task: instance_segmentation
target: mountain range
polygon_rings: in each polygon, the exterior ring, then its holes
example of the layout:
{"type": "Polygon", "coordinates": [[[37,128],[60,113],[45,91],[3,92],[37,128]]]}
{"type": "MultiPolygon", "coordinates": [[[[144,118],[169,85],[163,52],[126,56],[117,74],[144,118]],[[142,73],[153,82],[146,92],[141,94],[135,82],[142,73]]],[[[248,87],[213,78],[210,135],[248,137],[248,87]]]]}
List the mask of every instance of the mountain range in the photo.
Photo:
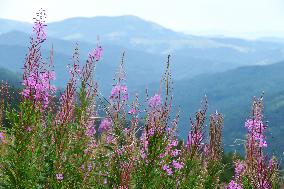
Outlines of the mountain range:
{"type": "Polygon", "coordinates": [[[186,137],[189,126],[189,116],[194,117],[194,112],[199,109],[200,102],[205,95],[208,100],[209,113],[214,113],[216,110],[224,115],[224,133],[223,137],[225,142],[225,149],[232,150],[244,147],[239,143],[235,143],[236,140],[240,141],[245,139],[246,128],[244,126],[245,120],[251,117],[251,108],[253,97],[259,97],[264,93],[264,121],[268,121],[268,130],[267,135],[269,143],[268,151],[282,156],[283,150],[279,147],[284,145],[282,137],[284,130],[284,77],[283,73],[284,67],[284,62],[280,62],[274,64],[262,66],[250,66],[242,67],[220,73],[201,75],[191,79],[187,79],[176,81],[173,86],[174,105],[179,107],[181,114],[180,126],[179,129],[181,136],[186,137]]]}
{"type": "MultiPolygon", "coordinates": [[[[56,86],[63,87],[68,78],[67,65],[71,63],[72,54],[77,42],[80,50],[82,64],[89,53],[99,42],[104,48],[102,61],[96,66],[96,78],[103,94],[108,95],[112,85],[112,79],[120,61],[122,52],[126,52],[125,60],[126,80],[131,93],[144,90],[147,85],[151,91],[155,91],[165,66],[167,54],[171,53],[171,66],[174,85],[174,104],[181,109],[181,118],[179,130],[184,139],[189,128],[188,122],[189,115],[193,116],[199,105],[202,98],[206,93],[209,103],[209,112],[215,112],[216,109],[224,114],[224,131],[225,149],[232,150],[241,146],[234,143],[235,139],[244,139],[245,130],[244,123],[249,114],[253,96],[258,96],[265,92],[265,119],[269,121],[269,141],[271,145],[270,152],[280,155],[283,151],[281,137],[284,131],[284,77],[282,73],[284,69],[284,41],[268,38],[256,40],[247,40],[235,38],[217,37],[204,37],[180,33],[134,16],[109,17],[101,16],[90,18],[72,18],[47,24],[47,40],[43,47],[43,54],[47,58],[52,45],[55,52],[54,62],[57,75],[56,86]]],[[[0,67],[16,73],[22,72],[23,61],[29,45],[29,36],[32,30],[32,24],[10,20],[0,19],[0,67]]],[[[7,71],[6,77],[10,80],[9,75],[16,76],[7,71]]]]}

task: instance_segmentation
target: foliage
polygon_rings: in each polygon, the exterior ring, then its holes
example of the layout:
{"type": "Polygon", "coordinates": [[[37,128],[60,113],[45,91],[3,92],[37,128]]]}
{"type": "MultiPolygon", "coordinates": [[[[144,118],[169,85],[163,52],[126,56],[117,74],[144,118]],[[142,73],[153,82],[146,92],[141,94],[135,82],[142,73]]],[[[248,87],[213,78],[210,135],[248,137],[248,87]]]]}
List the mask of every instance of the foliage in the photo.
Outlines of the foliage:
{"type": "MultiPolygon", "coordinates": [[[[172,88],[170,62],[170,56],[168,56],[165,73],[162,78],[160,90],[153,96],[147,95],[144,111],[137,94],[133,102],[129,102],[128,91],[124,69],[124,52],[115,78],[113,88],[108,99],[100,95],[98,85],[94,80],[94,70],[102,56],[102,47],[98,45],[89,55],[84,66],[79,66],[79,50],[77,46],[74,51],[72,62],[69,67],[70,78],[64,91],[61,95],[58,102],[55,97],[56,88],[52,85],[55,75],[53,68],[53,48],[50,53],[50,59],[48,63],[42,60],[41,47],[46,38],[45,27],[45,13],[42,9],[37,15],[34,25],[34,31],[24,65],[23,84],[18,108],[11,108],[8,98],[2,97],[9,94],[7,85],[3,83],[1,89],[2,99],[0,118],[9,121],[10,127],[3,127],[4,123],[1,123],[0,138],[0,188],[146,188],[219,188],[226,168],[226,160],[223,156],[222,132],[223,128],[223,114],[216,112],[210,115],[209,124],[209,137],[205,134],[207,109],[207,98],[204,98],[200,108],[196,113],[194,119],[190,119],[190,130],[186,141],[179,141],[176,131],[179,119],[179,113],[171,120],[172,100],[172,88]]],[[[263,166],[259,171],[267,176],[261,178],[268,184],[266,188],[277,188],[277,161],[273,158],[267,166],[261,148],[266,145],[262,131],[254,130],[253,125],[248,125],[249,131],[247,152],[254,155],[246,156],[245,162],[246,172],[238,175],[230,182],[230,186],[235,185],[239,188],[263,188],[263,184],[258,186],[259,177],[258,166],[263,166]],[[250,145],[254,147],[251,151],[250,145]]],[[[253,110],[257,110],[259,124],[262,115],[260,111],[261,104],[255,101],[253,110]]]]}

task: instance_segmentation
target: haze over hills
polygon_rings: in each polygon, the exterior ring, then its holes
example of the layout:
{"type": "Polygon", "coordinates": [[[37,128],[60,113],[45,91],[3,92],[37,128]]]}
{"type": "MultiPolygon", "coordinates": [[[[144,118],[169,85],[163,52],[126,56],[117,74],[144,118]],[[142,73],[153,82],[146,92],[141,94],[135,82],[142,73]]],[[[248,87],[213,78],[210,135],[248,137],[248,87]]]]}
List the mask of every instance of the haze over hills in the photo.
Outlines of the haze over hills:
{"type": "MultiPolygon", "coordinates": [[[[66,66],[71,62],[70,60],[76,42],[78,42],[83,63],[88,54],[97,44],[97,35],[104,49],[103,62],[97,67],[97,75],[100,80],[106,82],[107,86],[111,86],[112,78],[119,62],[122,52],[126,51],[126,58],[125,62],[127,74],[127,79],[131,87],[146,85],[159,80],[163,69],[167,53],[171,52],[172,58],[172,70],[176,80],[192,78],[200,74],[220,72],[246,65],[258,65],[269,64],[280,61],[284,59],[284,43],[279,43],[267,41],[253,41],[234,38],[226,38],[202,37],[183,34],[163,27],[152,22],[146,21],[134,16],[103,17],[83,18],[71,18],[59,22],[49,23],[47,29],[48,39],[44,47],[46,57],[48,57],[48,53],[53,43],[55,54],[55,68],[60,74],[60,80],[57,84],[61,86],[67,81],[68,76],[66,71],[66,66]]],[[[0,66],[20,71],[29,41],[29,34],[32,30],[32,25],[28,23],[24,23],[10,20],[0,19],[0,43],[2,46],[0,52],[4,61],[1,61],[0,66]]],[[[104,91],[110,90],[107,87],[104,91]]]]}
{"type": "Polygon", "coordinates": [[[29,33],[31,32],[32,25],[29,23],[18,21],[13,20],[5,19],[0,18],[0,34],[6,33],[14,30],[21,31],[29,33]]]}
{"type": "Polygon", "coordinates": [[[179,80],[174,83],[174,105],[180,106],[181,114],[181,120],[179,130],[182,136],[186,138],[188,126],[189,115],[193,116],[195,111],[199,108],[200,102],[205,95],[207,96],[209,104],[209,113],[213,113],[217,110],[224,115],[224,132],[225,148],[232,150],[244,146],[233,146],[235,139],[244,139],[245,130],[244,125],[245,121],[250,115],[252,101],[254,96],[259,97],[264,91],[264,120],[269,122],[268,135],[270,151],[282,155],[283,150],[279,147],[284,145],[282,137],[284,130],[284,84],[284,77],[283,73],[284,67],[284,61],[281,62],[264,66],[252,66],[242,67],[221,73],[198,76],[192,79],[179,80]]]}
{"type": "MultiPolygon", "coordinates": [[[[97,44],[97,40],[99,35],[100,42],[104,45],[116,45],[127,49],[131,49],[158,54],[166,54],[171,53],[175,55],[184,54],[192,57],[226,62],[227,60],[234,61],[235,64],[240,57],[244,58],[238,62],[244,65],[251,64],[267,64],[279,61],[283,58],[283,43],[271,42],[267,40],[246,40],[235,38],[217,37],[205,37],[190,35],[174,31],[163,27],[150,21],[146,21],[135,16],[121,16],[113,17],[99,16],[90,18],[79,17],[67,19],[59,22],[48,23],[47,33],[49,37],[67,40],[84,42],[93,44],[97,44]],[[262,55],[261,59],[254,59],[258,55],[262,55]],[[278,61],[273,55],[278,55],[278,61]],[[265,57],[265,61],[261,60],[265,57]]],[[[32,25],[24,23],[2,19],[0,22],[0,33],[4,33],[15,30],[22,31],[30,34],[32,25]],[[15,27],[4,28],[7,22],[12,22],[8,25],[15,26],[15,27]]]]}
{"type": "MultiPolygon", "coordinates": [[[[276,149],[280,153],[279,147],[284,145],[280,136],[284,131],[283,119],[284,111],[284,77],[283,73],[284,65],[284,43],[274,39],[247,40],[235,38],[217,37],[204,37],[188,35],[170,30],[151,22],[146,21],[134,16],[74,18],[48,24],[47,34],[48,39],[43,47],[45,57],[48,57],[49,51],[53,44],[55,52],[55,70],[57,74],[56,86],[63,86],[68,79],[67,66],[71,62],[72,52],[77,41],[79,45],[81,59],[83,64],[89,51],[97,46],[97,35],[104,49],[103,58],[96,68],[96,76],[103,93],[108,95],[112,84],[112,79],[124,50],[126,53],[125,62],[127,77],[127,84],[132,91],[143,91],[147,85],[154,91],[154,83],[159,81],[165,66],[167,52],[172,54],[171,65],[174,81],[174,93],[175,105],[179,105],[182,112],[179,130],[184,138],[187,134],[188,128],[188,116],[196,111],[202,98],[205,94],[208,96],[210,112],[214,112],[216,109],[224,114],[225,120],[224,134],[226,149],[233,149],[229,146],[237,138],[243,138],[245,130],[243,126],[245,120],[249,114],[252,97],[265,91],[265,107],[266,117],[270,122],[270,131],[275,139],[270,138],[272,149],[276,149]]],[[[32,24],[0,19],[0,67],[20,73],[29,42],[29,34],[32,29],[32,24]]]]}
{"type": "Polygon", "coordinates": [[[18,88],[21,86],[21,75],[18,74],[9,70],[2,68],[0,68],[0,82],[8,82],[10,86],[12,86],[18,88]]]}
{"type": "MultiPolygon", "coordinates": [[[[217,110],[224,115],[224,125],[223,134],[225,149],[232,151],[236,149],[243,150],[243,146],[241,142],[234,143],[236,139],[244,139],[246,131],[244,127],[245,120],[249,118],[253,96],[260,96],[264,90],[264,120],[268,122],[268,130],[267,135],[270,148],[269,149],[270,154],[275,154],[281,157],[283,151],[282,147],[284,143],[281,137],[284,131],[284,90],[283,86],[284,80],[284,75],[282,74],[284,67],[284,62],[281,62],[264,66],[247,66],[227,71],[220,73],[200,75],[194,78],[175,81],[173,87],[174,103],[174,114],[180,109],[180,120],[178,130],[181,137],[185,139],[188,133],[189,127],[189,116],[193,117],[196,110],[199,108],[200,102],[206,94],[209,104],[208,116],[217,110]]],[[[5,69],[0,69],[0,80],[7,80],[15,86],[19,86],[20,83],[19,76],[5,69]]],[[[149,85],[150,94],[155,93],[158,89],[159,83],[149,85]]],[[[144,87],[139,88],[140,100],[143,101],[144,95],[144,87]]],[[[60,74],[57,74],[57,80],[60,79],[60,74]]]]}

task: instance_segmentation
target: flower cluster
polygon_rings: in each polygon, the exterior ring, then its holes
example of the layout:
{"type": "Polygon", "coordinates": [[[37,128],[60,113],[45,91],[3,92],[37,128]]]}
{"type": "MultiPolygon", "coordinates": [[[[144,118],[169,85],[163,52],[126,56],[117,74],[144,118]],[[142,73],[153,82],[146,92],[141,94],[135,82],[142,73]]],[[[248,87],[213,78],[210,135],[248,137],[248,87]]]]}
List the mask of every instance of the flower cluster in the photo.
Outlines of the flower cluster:
{"type": "Polygon", "coordinates": [[[46,34],[45,30],[46,24],[45,25],[46,14],[44,10],[43,9],[39,9],[41,10],[37,13],[37,17],[33,19],[35,20],[34,21],[33,32],[35,32],[36,36],[36,39],[40,41],[38,42],[42,42],[46,40],[46,34]]]}
{"type": "Polygon", "coordinates": [[[243,189],[241,185],[232,180],[227,187],[227,189],[243,189]]]}
{"type": "Polygon", "coordinates": [[[55,78],[55,72],[51,70],[53,65],[52,66],[52,61],[53,51],[51,51],[51,58],[49,64],[44,63],[42,59],[41,50],[41,44],[46,40],[46,36],[45,29],[46,25],[44,20],[45,18],[45,11],[41,9],[39,13],[37,13],[37,17],[35,19],[33,30],[34,33],[31,39],[31,46],[27,54],[26,59],[24,66],[23,83],[24,88],[22,92],[23,99],[28,99],[33,100],[35,104],[39,104],[43,101],[41,109],[45,109],[49,103],[49,98],[53,92],[54,94],[56,89],[51,83],[55,78]]]}
{"type": "Polygon", "coordinates": [[[40,101],[42,101],[44,106],[42,107],[46,108],[48,106],[50,94],[53,93],[55,93],[56,89],[56,87],[50,83],[51,81],[55,79],[55,72],[51,71],[53,72],[45,72],[37,74],[38,73],[30,73],[30,74],[23,82],[24,88],[22,92],[22,96],[27,99],[32,99],[37,102],[40,101]]]}
{"type": "Polygon", "coordinates": [[[176,170],[180,170],[184,167],[184,163],[182,162],[180,158],[180,154],[181,150],[178,149],[178,142],[175,138],[174,140],[171,140],[168,145],[167,145],[165,150],[159,157],[162,159],[166,157],[167,156],[169,156],[170,159],[172,159],[172,161],[170,161],[166,164],[163,166],[163,170],[167,172],[168,175],[172,175],[175,169],[176,170]]]}
{"type": "Polygon", "coordinates": [[[101,132],[108,131],[111,129],[112,123],[111,119],[109,118],[104,118],[101,122],[99,128],[99,129],[101,132]]]}
{"type": "Polygon", "coordinates": [[[129,100],[128,99],[127,86],[119,84],[118,84],[114,86],[111,91],[111,96],[109,97],[111,100],[115,99],[122,98],[123,101],[129,100]]]}
{"type": "Polygon", "coordinates": [[[64,177],[63,178],[63,174],[59,173],[56,174],[56,178],[58,181],[62,181],[64,177]]]}
{"type": "Polygon", "coordinates": [[[248,130],[249,133],[252,138],[252,140],[258,141],[258,143],[259,147],[264,148],[262,147],[267,147],[267,142],[266,142],[264,134],[263,134],[266,128],[266,127],[261,120],[255,119],[248,119],[245,124],[245,126],[248,130]]]}
{"type": "Polygon", "coordinates": [[[269,189],[274,187],[277,180],[277,175],[276,171],[278,166],[276,162],[272,158],[268,163],[263,151],[263,147],[267,147],[267,145],[264,134],[266,127],[263,123],[262,119],[263,99],[262,97],[259,99],[254,99],[252,109],[252,119],[248,119],[245,123],[245,127],[248,129],[246,144],[246,156],[244,161],[236,161],[235,166],[235,175],[234,180],[231,181],[228,187],[229,188],[234,186],[232,185],[237,183],[239,187],[247,188],[264,189],[269,189]],[[248,178],[249,182],[243,182],[248,178]]]}
{"type": "Polygon", "coordinates": [[[94,57],[95,61],[99,61],[100,60],[102,56],[103,48],[100,46],[99,46],[93,50],[89,55],[90,57],[94,57]]]}
{"type": "Polygon", "coordinates": [[[245,166],[244,162],[243,162],[239,160],[235,163],[235,174],[236,176],[240,176],[244,171],[245,170],[245,166]]]}
{"type": "Polygon", "coordinates": [[[148,103],[149,107],[155,109],[161,106],[162,102],[161,104],[161,98],[160,94],[156,94],[148,100],[148,103]]]}
{"type": "Polygon", "coordinates": [[[188,134],[186,145],[187,151],[189,151],[191,157],[195,156],[196,155],[201,152],[203,146],[202,142],[204,138],[204,129],[205,117],[207,109],[207,99],[205,99],[205,100],[201,106],[200,110],[196,113],[195,118],[195,123],[192,119],[190,120],[191,124],[191,129],[189,133],[188,134]]]}
{"type": "Polygon", "coordinates": [[[2,132],[0,132],[0,143],[5,143],[6,142],[5,138],[5,134],[2,132]]]}

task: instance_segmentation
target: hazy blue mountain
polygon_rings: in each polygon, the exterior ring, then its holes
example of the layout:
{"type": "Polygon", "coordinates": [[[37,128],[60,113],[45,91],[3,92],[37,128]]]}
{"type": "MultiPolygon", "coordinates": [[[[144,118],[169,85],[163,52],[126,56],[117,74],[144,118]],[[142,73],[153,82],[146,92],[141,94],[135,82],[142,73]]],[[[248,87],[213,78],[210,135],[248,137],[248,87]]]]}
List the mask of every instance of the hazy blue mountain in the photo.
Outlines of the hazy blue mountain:
{"type": "Polygon", "coordinates": [[[8,82],[10,86],[12,86],[17,87],[17,88],[21,86],[21,75],[6,69],[2,68],[0,68],[0,82],[8,82]]]}
{"type": "MultiPolygon", "coordinates": [[[[212,66],[217,70],[219,69],[224,70],[223,67],[235,68],[241,65],[261,65],[273,63],[284,59],[284,43],[266,40],[246,40],[234,38],[219,37],[202,37],[185,34],[168,29],[149,21],[144,20],[134,16],[121,16],[113,17],[100,16],[88,18],[80,17],[67,19],[57,22],[49,23],[47,33],[49,37],[72,41],[78,41],[96,45],[98,36],[99,36],[101,44],[105,45],[120,47],[120,49],[129,49],[143,52],[166,55],[169,52],[179,59],[186,59],[190,62],[190,58],[216,62],[221,64],[212,66]]],[[[26,31],[26,29],[20,29],[22,27],[19,25],[19,30],[26,31]]],[[[18,28],[12,27],[13,31],[18,28]]]]}
{"type": "Polygon", "coordinates": [[[260,37],[262,38],[258,38],[257,40],[267,42],[283,43],[284,43],[284,38],[282,37],[260,37]]]}
{"type": "Polygon", "coordinates": [[[96,42],[98,36],[104,36],[110,39],[116,39],[122,41],[124,37],[133,36],[139,36],[144,38],[160,40],[164,40],[165,38],[170,37],[169,39],[175,39],[184,37],[185,35],[172,31],[152,22],[144,20],[138,17],[134,16],[126,15],[128,16],[107,17],[109,16],[100,16],[89,18],[84,17],[80,17],[72,18],[57,22],[49,23],[49,30],[50,34],[61,38],[74,39],[81,39],[85,40],[89,38],[90,41],[96,42]],[[77,36],[73,35],[77,32],[81,32],[77,36]]]}
{"type": "MultiPolygon", "coordinates": [[[[104,82],[103,91],[109,90],[111,85],[113,76],[116,70],[120,60],[122,52],[126,51],[125,64],[127,75],[127,79],[129,86],[134,87],[144,85],[155,82],[159,80],[165,65],[166,55],[147,53],[148,52],[132,49],[128,49],[120,46],[105,44],[107,45],[103,45],[104,50],[102,62],[100,62],[97,68],[97,79],[104,82]]],[[[230,62],[218,61],[207,59],[198,58],[182,55],[178,56],[172,55],[173,71],[176,80],[193,77],[199,74],[228,70],[239,66],[238,64],[231,64],[230,62]]],[[[22,67],[23,61],[29,45],[29,35],[22,32],[13,31],[11,32],[0,35],[0,44],[2,47],[0,50],[1,57],[4,61],[0,65],[6,68],[19,71],[22,67]]],[[[62,86],[65,81],[66,83],[68,76],[66,71],[66,67],[71,61],[72,53],[75,46],[76,42],[72,41],[68,41],[55,38],[49,37],[43,46],[45,57],[48,57],[48,53],[53,45],[55,53],[55,68],[60,76],[60,80],[56,83],[62,86]]],[[[83,63],[88,54],[96,45],[84,42],[78,42],[83,63]]]]}
{"type": "Polygon", "coordinates": [[[27,33],[31,32],[32,25],[29,23],[17,21],[13,20],[5,19],[0,18],[0,34],[1,34],[16,30],[19,31],[27,32],[27,33]]]}
{"type": "Polygon", "coordinates": [[[182,42],[185,39],[191,38],[191,36],[176,32],[161,26],[152,22],[143,20],[135,16],[122,16],[114,17],[98,16],[100,17],[86,18],[73,18],[67,19],[62,21],[49,24],[49,29],[50,35],[59,38],[70,40],[75,40],[84,41],[90,43],[97,43],[98,35],[101,43],[109,43],[129,48],[134,48],[138,50],[142,50],[147,52],[160,53],[167,53],[169,48],[173,47],[171,43],[175,43],[178,39],[182,42]]]}
{"type": "Polygon", "coordinates": [[[106,17],[102,16],[101,17],[85,18],[72,18],[49,24],[49,31],[51,36],[63,39],[84,41],[90,43],[97,43],[97,36],[100,36],[100,38],[103,43],[119,45],[126,48],[161,54],[171,53],[178,57],[181,56],[213,61],[228,62],[239,65],[252,65],[273,63],[284,59],[284,44],[273,41],[253,40],[246,40],[235,38],[217,37],[203,37],[188,35],[170,30],[159,25],[133,16],[106,17]]]}
{"type": "MultiPolygon", "coordinates": [[[[189,127],[188,123],[189,119],[189,115],[193,116],[195,111],[199,108],[201,99],[206,95],[209,102],[209,112],[212,113],[217,110],[224,114],[224,132],[225,148],[232,150],[236,148],[243,148],[243,145],[239,146],[233,143],[237,139],[245,139],[245,133],[244,122],[249,116],[253,97],[261,95],[263,91],[265,92],[264,99],[265,120],[269,121],[268,135],[270,147],[268,151],[278,153],[279,156],[283,151],[284,142],[281,136],[284,131],[284,76],[283,72],[284,68],[284,62],[263,66],[253,66],[243,67],[221,73],[201,75],[191,79],[187,79],[174,82],[174,105],[180,107],[181,113],[181,119],[179,129],[181,136],[186,137],[189,127]]],[[[152,91],[158,86],[157,84],[150,87],[152,91]]]]}
{"type": "MultiPolygon", "coordinates": [[[[193,77],[199,74],[206,73],[223,71],[244,65],[265,64],[272,62],[278,61],[283,59],[281,50],[282,46],[276,46],[272,49],[273,43],[264,43],[257,48],[264,46],[263,49],[259,49],[259,51],[254,51],[251,53],[240,53],[232,49],[224,47],[216,48],[202,48],[186,47],[177,51],[172,53],[173,73],[177,76],[174,78],[178,80],[180,79],[193,77]]],[[[153,82],[159,78],[159,74],[163,68],[162,64],[165,60],[166,55],[149,53],[143,50],[139,50],[139,48],[129,48],[117,45],[110,43],[103,44],[105,53],[104,58],[108,66],[112,65],[111,73],[113,73],[114,69],[117,65],[122,51],[126,51],[128,61],[126,61],[126,70],[130,69],[129,75],[133,74],[134,76],[142,72],[146,74],[152,77],[142,77],[147,81],[136,83],[139,85],[144,83],[153,82]],[[134,69],[138,66],[138,67],[142,68],[138,70],[134,69]]],[[[61,53],[69,57],[71,57],[72,52],[76,42],[74,41],[69,41],[51,37],[48,36],[48,39],[44,47],[48,51],[53,44],[56,53],[61,53]]],[[[0,35],[0,44],[4,45],[29,46],[29,35],[16,31],[11,32],[0,35]]],[[[97,45],[90,43],[78,41],[79,46],[81,51],[82,57],[86,57],[89,51],[97,45]]],[[[248,45],[251,43],[243,40],[231,39],[236,45],[244,43],[243,45],[248,45]]],[[[257,45],[251,44],[252,48],[257,45]]],[[[130,78],[132,82],[132,77],[130,77],[130,78]]]]}
{"type": "MultiPolygon", "coordinates": [[[[136,87],[134,86],[144,85],[159,80],[160,75],[162,74],[162,70],[164,66],[164,57],[160,56],[155,56],[151,54],[143,53],[132,51],[127,51],[126,53],[125,62],[127,74],[127,79],[129,86],[136,87]]],[[[95,76],[100,85],[103,92],[108,92],[111,88],[114,76],[120,61],[122,52],[119,48],[114,48],[108,47],[104,52],[104,58],[97,64],[95,76]]],[[[22,72],[23,65],[26,54],[28,50],[28,47],[21,46],[15,45],[4,45],[0,43],[0,55],[1,59],[0,63],[0,67],[16,72],[22,72]]],[[[63,46],[54,45],[55,52],[54,53],[54,65],[57,77],[55,82],[58,87],[63,87],[67,81],[69,77],[67,70],[67,65],[71,63],[72,49],[70,49],[69,55],[65,54],[61,52],[57,52],[56,49],[63,46]]],[[[87,55],[87,51],[84,52],[80,51],[81,57],[81,65],[85,62],[87,55]]],[[[43,49],[43,54],[44,60],[49,61],[48,59],[50,51],[46,49],[43,49]]]]}

